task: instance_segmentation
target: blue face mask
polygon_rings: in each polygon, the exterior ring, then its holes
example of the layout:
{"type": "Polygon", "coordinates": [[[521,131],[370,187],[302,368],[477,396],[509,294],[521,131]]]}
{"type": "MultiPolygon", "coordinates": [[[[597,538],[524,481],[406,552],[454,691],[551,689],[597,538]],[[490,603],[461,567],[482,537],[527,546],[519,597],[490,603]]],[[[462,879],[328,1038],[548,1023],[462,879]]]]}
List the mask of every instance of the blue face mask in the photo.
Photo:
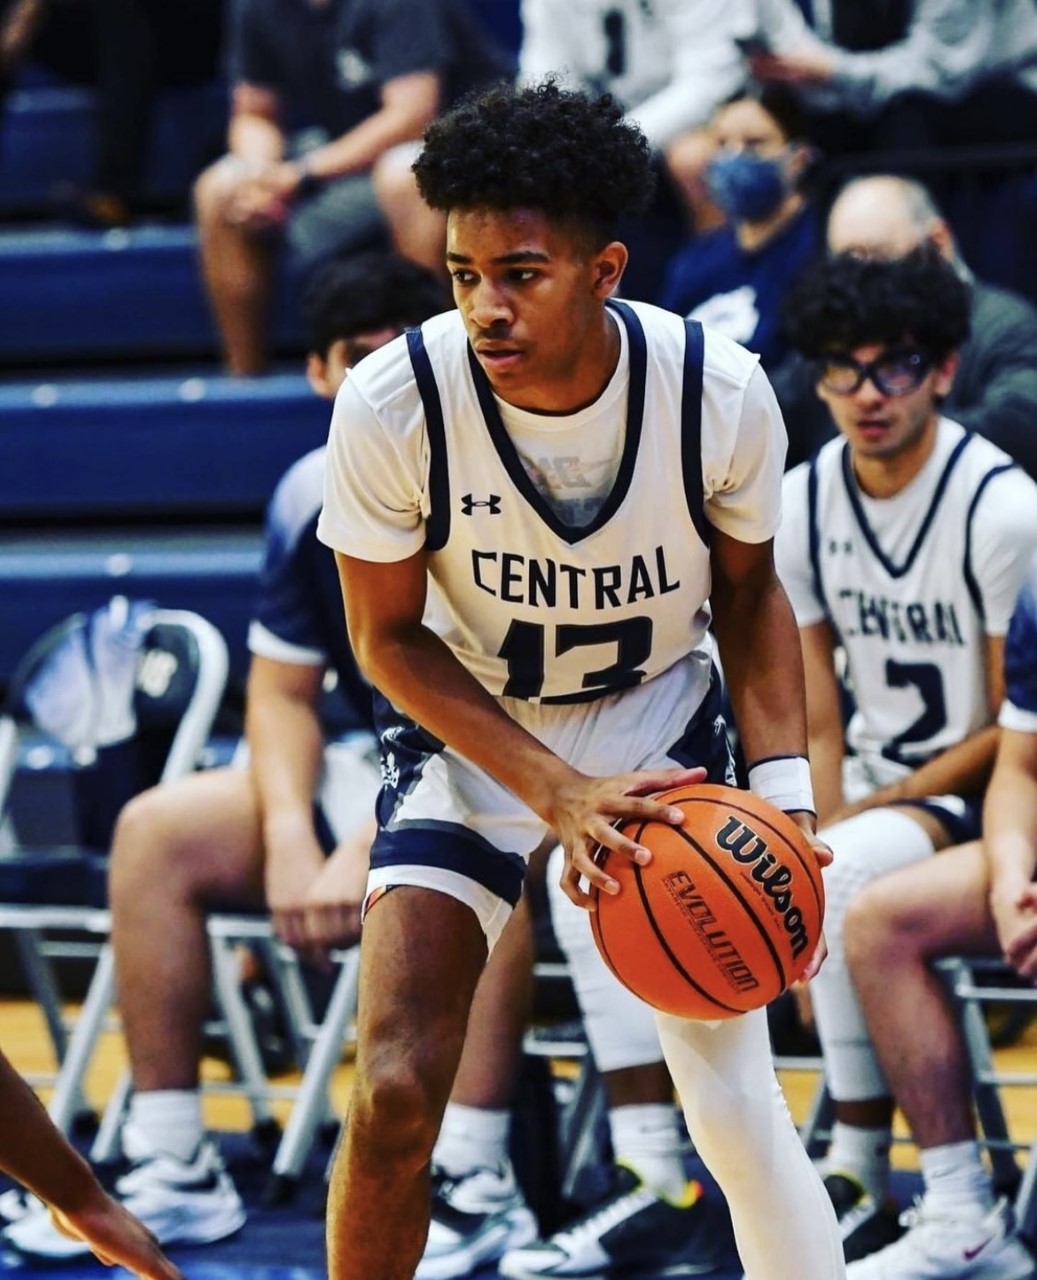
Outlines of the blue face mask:
{"type": "Polygon", "coordinates": [[[790,189],[782,158],[765,158],[747,151],[718,154],[707,166],[705,180],[711,196],[724,212],[735,221],[762,221],[775,213],[790,189]]]}

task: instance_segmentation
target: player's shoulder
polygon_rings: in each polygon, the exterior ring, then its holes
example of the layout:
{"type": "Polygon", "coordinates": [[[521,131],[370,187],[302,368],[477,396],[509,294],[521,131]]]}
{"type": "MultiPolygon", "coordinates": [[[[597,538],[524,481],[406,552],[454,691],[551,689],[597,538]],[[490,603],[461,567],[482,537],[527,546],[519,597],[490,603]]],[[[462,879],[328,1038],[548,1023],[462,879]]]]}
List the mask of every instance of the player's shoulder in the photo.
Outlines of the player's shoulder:
{"type": "Polygon", "coordinates": [[[309,511],[319,508],[322,498],[327,446],[321,445],[299,458],[284,472],[275,489],[270,504],[270,510],[287,523],[300,523],[309,511]]]}
{"type": "Polygon", "coordinates": [[[1032,507],[1037,499],[1037,484],[1008,453],[992,441],[977,433],[969,432],[952,420],[943,417],[940,428],[967,439],[967,447],[964,454],[976,483],[998,496],[994,502],[988,500],[985,505],[1000,507],[1005,518],[1011,520],[1020,508],[1032,507]]]}
{"type": "MultiPolygon", "coordinates": [[[[701,326],[703,335],[703,377],[735,387],[745,388],[760,364],[758,356],[737,343],[707,326],[701,326]]],[[[651,345],[654,361],[670,361],[683,367],[686,338],[686,322],[682,317],[666,309],[644,302],[627,302],[640,320],[651,345]]]]}
{"type": "MultiPolygon", "coordinates": [[[[407,335],[403,334],[369,354],[351,371],[346,384],[365,401],[377,415],[390,410],[394,404],[416,394],[415,374],[411,358],[407,335]]],[[[426,320],[420,327],[423,343],[434,367],[445,360],[456,359],[464,352],[466,337],[459,312],[451,310],[426,320]]]]}

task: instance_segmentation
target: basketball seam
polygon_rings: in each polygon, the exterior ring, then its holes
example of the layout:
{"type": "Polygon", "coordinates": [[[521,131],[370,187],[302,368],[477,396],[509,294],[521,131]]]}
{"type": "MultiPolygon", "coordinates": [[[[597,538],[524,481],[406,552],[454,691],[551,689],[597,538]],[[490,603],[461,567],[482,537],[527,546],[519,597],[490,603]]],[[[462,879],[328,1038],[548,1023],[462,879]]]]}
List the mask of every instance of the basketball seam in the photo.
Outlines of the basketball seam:
{"type": "Polygon", "coordinates": [[[816,884],[804,856],[782,831],[764,816],[758,814],[752,810],[726,800],[720,802],[716,797],[688,795],[678,797],[667,803],[680,804],[698,803],[707,804],[723,803],[736,812],[767,828],[770,832],[782,841],[783,846],[791,852],[803,868],[808,871],[808,878],[819,914],[823,915],[823,904],[816,884]]]}
{"type": "Polygon", "coordinates": [[[640,897],[645,910],[645,916],[662,948],[674,967],[697,992],[719,1008],[737,1015],[744,1014],[744,1010],[725,1004],[703,988],[685,968],[673,952],[658,925],[644,886],[641,868],[635,864],[634,871],[640,897]]]}
{"type": "Polygon", "coordinates": [[[682,827],[673,827],[683,840],[694,848],[727,886],[745,909],[746,917],[758,931],[775,964],[782,989],[788,987],[788,979],[784,967],[770,936],[768,931],[756,915],[755,904],[743,895],[737,882],[725,871],[720,863],[688,833],[682,827]]]}

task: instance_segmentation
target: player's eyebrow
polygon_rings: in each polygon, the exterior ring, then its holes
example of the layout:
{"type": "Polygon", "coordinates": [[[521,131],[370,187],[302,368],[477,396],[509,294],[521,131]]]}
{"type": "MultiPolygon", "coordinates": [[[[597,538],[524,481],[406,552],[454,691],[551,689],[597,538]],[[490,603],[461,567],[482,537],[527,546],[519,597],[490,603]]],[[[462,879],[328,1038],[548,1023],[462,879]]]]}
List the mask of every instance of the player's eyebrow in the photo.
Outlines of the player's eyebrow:
{"type": "MultiPolygon", "coordinates": [[[[550,255],[542,251],[521,250],[499,256],[491,260],[496,265],[511,265],[529,262],[541,262],[546,263],[550,261],[550,255]]],[[[452,251],[448,251],[446,255],[448,261],[460,264],[471,263],[472,257],[452,251]]]]}

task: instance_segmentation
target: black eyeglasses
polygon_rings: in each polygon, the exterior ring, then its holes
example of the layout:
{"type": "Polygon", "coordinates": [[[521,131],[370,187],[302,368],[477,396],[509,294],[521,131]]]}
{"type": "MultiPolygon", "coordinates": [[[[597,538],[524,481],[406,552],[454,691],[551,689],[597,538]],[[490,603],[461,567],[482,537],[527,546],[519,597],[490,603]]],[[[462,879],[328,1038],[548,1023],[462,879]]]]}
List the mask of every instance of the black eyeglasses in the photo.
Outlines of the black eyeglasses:
{"type": "Polygon", "coordinates": [[[869,362],[859,361],[850,356],[834,355],[823,357],[815,362],[816,376],[821,385],[835,394],[848,395],[856,393],[868,378],[882,394],[892,397],[903,396],[917,389],[934,365],[934,360],[929,354],[918,350],[895,350],[886,352],[869,362]]]}

